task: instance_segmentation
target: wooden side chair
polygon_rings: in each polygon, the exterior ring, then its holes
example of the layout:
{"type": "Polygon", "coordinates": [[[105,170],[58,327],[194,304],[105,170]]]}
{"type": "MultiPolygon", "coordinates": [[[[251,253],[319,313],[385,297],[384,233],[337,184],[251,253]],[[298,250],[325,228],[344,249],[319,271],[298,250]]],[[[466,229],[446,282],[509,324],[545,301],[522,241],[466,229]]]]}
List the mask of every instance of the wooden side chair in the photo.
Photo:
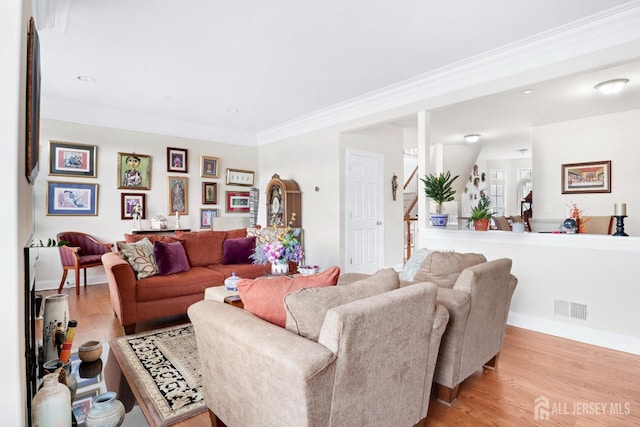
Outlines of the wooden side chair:
{"type": "Polygon", "coordinates": [[[613,227],[613,216],[583,216],[579,224],[580,232],[584,234],[607,234],[611,235],[613,227]]]}
{"type": "Polygon", "coordinates": [[[506,217],[504,216],[498,216],[494,217],[494,222],[497,230],[508,231],[512,231],[511,225],[509,223],[506,217]]]}
{"type": "Polygon", "coordinates": [[[80,269],[84,270],[84,285],[86,288],[87,282],[87,276],[86,269],[102,265],[101,256],[105,253],[110,252],[114,244],[100,242],[91,236],[87,234],[79,232],[68,231],[57,234],[57,241],[68,241],[67,245],[59,247],[59,253],[63,270],[62,278],[57,293],[61,293],[67,276],[68,270],[75,270],[75,285],[76,295],[79,295],[80,275],[80,269]]]}

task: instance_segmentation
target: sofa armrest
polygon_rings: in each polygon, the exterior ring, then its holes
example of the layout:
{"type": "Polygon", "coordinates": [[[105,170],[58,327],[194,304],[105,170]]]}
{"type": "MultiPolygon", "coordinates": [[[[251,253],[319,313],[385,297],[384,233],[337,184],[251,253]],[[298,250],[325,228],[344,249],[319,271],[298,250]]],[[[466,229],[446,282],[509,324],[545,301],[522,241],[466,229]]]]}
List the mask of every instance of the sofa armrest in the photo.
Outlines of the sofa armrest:
{"type": "Polygon", "coordinates": [[[204,300],[191,305],[188,310],[188,315],[194,326],[201,363],[205,400],[208,407],[227,425],[306,425],[306,419],[325,419],[331,411],[330,402],[334,373],[334,354],[323,346],[263,320],[245,310],[212,300],[204,300]],[[250,396],[261,405],[238,405],[250,396]],[[278,399],[283,395],[287,395],[288,399],[278,399]],[[305,406],[304,402],[314,403],[305,406]]]}
{"type": "Polygon", "coordinates": [[[471,295],[467,292],[454,289],[444,288],[438,287],[437,302],[447,310],[449,315],[449,321],[441,341],[437,362],[438,367],[435,373],[434,382],[452,388],[459,383],[460,367],[455,361],[461,359],[466,328],[471,305],[471,295]]]}
{"type": "Polygon", "coordinates": [[[343,285],[347,285],[355,282],[361,280],[368,278],[372,276],[371,274],[357,273],[346,273],[339,276],[338,281],[336,285],[339,286],[343,285]]]}
{"type": "Polygon", "coordinates": [[[135,324],[137,320],[136,290],[137,282],[135,273],[131,265],[116,252],[107,252],[101,256],[103,265],[105,269],[109,287],[111,302],[114,310],[123,327],[128,325],[135,324]]]}

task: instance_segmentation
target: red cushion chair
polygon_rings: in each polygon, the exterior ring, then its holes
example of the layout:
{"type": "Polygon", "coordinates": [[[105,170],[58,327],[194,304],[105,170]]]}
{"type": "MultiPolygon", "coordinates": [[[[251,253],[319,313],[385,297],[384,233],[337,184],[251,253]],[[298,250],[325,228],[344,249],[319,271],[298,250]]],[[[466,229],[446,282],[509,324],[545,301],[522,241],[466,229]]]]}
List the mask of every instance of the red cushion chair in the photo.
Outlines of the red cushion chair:
{"type": "Polygon", "coordinates": [[[104,253],[111,252],[112,243],[103,243],[98,241],[90,235],[84,233],[68,231],[57,234],[57,240],[69,242],[64,246],[59,246],[59,252],[63,270],[63,275],[57,293],[61,293],[66,279],[68,270],[75,270],[75,283],[76,295],[79,295],[79,273],[82,268],[84,271],[84,282],[85,288],[87,283],[86,269],[92,267],[101,266],[102,262],[101,257],[104,253]]]}

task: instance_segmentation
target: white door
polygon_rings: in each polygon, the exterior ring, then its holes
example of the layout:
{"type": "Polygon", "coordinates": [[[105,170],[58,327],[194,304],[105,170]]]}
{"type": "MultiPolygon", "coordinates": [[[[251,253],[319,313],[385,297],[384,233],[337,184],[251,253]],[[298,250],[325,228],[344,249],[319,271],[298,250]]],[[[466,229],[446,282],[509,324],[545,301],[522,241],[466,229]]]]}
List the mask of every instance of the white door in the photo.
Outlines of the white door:
{"type": "Polygon", "coordinates": [[[383,186],[382,182],[383,172],[383,157],[379,154],[351,150],[347,150],[346,157],[346,183],[347,229],[347,258],[345,263],[347,272],[372,273],[383,267],[383,186]]]}

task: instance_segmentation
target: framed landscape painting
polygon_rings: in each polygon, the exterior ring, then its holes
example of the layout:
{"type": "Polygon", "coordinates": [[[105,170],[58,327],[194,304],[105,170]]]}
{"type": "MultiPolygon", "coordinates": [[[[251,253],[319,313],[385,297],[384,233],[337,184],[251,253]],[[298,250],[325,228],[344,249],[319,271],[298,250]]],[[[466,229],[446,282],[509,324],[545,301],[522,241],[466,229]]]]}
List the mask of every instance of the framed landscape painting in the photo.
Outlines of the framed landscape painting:
{"type": "Polygon", "coordinates": [[[249,213],[250,209],[249,200],[250,196],[250,192],[238,192],[226,191],[226,212],[230,213],[237,212],[244,212],[249,213]]]}
{"type": "Polygon", "coordinates": [[[611,161],[599,161],[597,162],[591,162],[564,164],[561,166],[562,180],[562,194],[583,193],[611,193],[611,161]]]}
{"type": "Polygon", "coordinates": [[[127,189],[150,190],[151,166],[151,157],[148,155],[144,155],[133,153],[118,153],[118,189],[127,189]]]}
{"type": "Polygon", "coordinates": [[[98,214],[98,184],[67,182],[63,182],[47,181],[47,215],[72,215],[95,216],[98,214]]]}
{"type": "Polygon", "coordinates": [[[95,178],[97,176],[96,169],[96,152],[97,146],[54,141],[49,141],[49,175],[68,176],[79,176],[95,178]]]}

